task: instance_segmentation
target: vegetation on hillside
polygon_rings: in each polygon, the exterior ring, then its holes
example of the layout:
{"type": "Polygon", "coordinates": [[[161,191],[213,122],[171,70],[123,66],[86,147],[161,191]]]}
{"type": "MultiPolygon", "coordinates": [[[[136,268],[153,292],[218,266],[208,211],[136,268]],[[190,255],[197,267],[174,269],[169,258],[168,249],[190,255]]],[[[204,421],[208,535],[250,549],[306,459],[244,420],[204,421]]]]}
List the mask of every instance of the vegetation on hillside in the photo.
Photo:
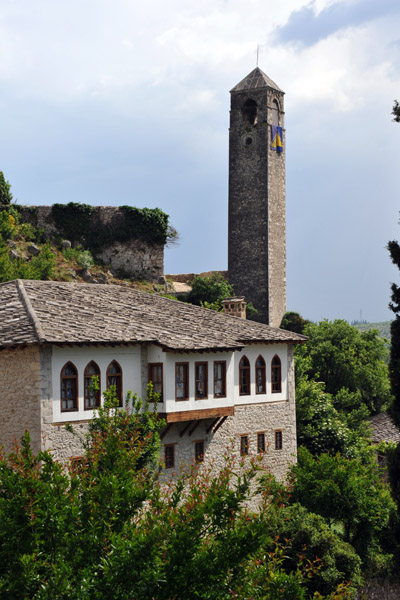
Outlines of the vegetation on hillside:
{"type": "MultiPolygon", "coordinates": [[[[116,277],[103,265],[95,262],[92,253],[104,244],[140,238],[154,244],[175,243],[178,237],[176,230],[169,224],[167,215],[158,209],[139,209],[127,206],[119,207],[124,216],[122,226],[114,228],[89,221],[95,208],[88,205],[71,202],[65,205],[56,203],[52,208],[52,215],[60,235],[58,239],[48,239],[41,230],[29,223],[23,222],[21,218],[21,207],[16,204],[11,193],[11,185],[0,170],[0,282],[11,280],[16,278],[29,279],[51,279],[65,281],[73,280],[94,283],[122,283],[152,292],[165,292],[165,286],[141,282],[124,281],[116,277]]],[[[32,207],[30,212],[34,215],[36,208],[32,207]]]]}
{"type": "Polygon", "coordinates": [[[381,321],[383,322],[362,323],[358,323],[353,326],[360,331],[377,330],[381,338],[384,338],[388,345],[390,344],[390,338],[391,334],[390,331],[391,325],[391,321],[381,321]]]}
{"type": "Polygon", "coordinates": [[[19,217],[17,212],[11,206],[6,209],[0,210],[0,282],[12,280],[17,278],[30,279],[51,279],[55,276],[56,257],[50,245],[46,243],[36,247],[35,254],[31,254],[29,250],[32,241],[35,240],[36,235],[34,229],[29,225],[19,223],[19,217]]]}
{"type": "Polygon", "coordinates": [[[114,283],[132,286],[151,292],[165,292],[165,286],[141,281],[134,282],[121,280],[113,275],[106,266],[96,263],[91,252],[78,244],[71,245],[66,243],[60,238],[57,243],[48,241],[42,232],[28,223],[21,222],[20,212],[17,206],[11,202],[12,196],[8,181],[4,192],[4,177],[0,171],[0,283],[18,278],[29,279],[68,281],[84,281],[94,283],[114,283]]]}

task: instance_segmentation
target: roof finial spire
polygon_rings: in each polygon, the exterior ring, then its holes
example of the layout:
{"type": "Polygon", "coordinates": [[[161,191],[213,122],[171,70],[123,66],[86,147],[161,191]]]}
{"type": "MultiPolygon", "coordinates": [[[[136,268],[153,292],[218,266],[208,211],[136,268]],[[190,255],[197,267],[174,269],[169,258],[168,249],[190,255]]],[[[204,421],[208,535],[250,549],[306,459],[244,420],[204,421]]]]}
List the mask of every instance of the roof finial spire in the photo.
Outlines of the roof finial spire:
{"type": "Polygon", "coordinates": [[[258,67],[259,55],[259,42],[257,45],[257,54],[256,67],[258,67]]]}

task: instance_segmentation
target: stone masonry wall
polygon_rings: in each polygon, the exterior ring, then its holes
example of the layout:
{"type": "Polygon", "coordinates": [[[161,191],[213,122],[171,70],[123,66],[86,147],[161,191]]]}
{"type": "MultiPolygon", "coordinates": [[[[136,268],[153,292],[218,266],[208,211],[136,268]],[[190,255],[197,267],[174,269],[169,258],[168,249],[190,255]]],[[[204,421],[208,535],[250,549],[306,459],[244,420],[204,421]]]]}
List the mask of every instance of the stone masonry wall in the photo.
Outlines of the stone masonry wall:
{"type": "MultiPolygon", "coordinates": [[[[164,273],[164,244],[158,244],[152,245],[141,239],[135,239],[125,242],[116,242],[102,248],[94,256],[108,266],[113,274],[138,279],[145,279],[156,283],[164,273]]],[[[52,206],[38,206],[34,207],[21,207],[21,218],[23,222],[27,222],[44,231],[50,239],[60,236],[52,217],[52,206]]],[[[118,225],[124,217],[123,212],[117,207],[100,207],[94,207],[93,215],[91,221],[95,230],[97,222],[118,232],[118,225]]]]}
{"type": "Polygon", "coordinates": [[[210,419],[200,421],[193,434],[189,435],[190,428],[186,430],[182,437],[180,435],[186,426],[186,422],[173,424],[167,434],[162,441],[163,445],[175,444],[175,470],[179,471],[181,465],[189,465],[194,462],[195,442],[204,441],[205,460],[207,464],[213,463],[215,469],[221,469],[224,465],[224,454],[233,455],[240,463],[240,435],[247,435],[249,439],[249,458],[257,455],[257,433],[265,433],[267,446],[262,463],[280,480],[284,480],[290,466],[296,462],[296,433],[288,401],[283,402],[273,402],[255,405],[235,407],[235,415],[228,418],[216,433],[207,433],[207,429],[214,421],[210,419]],[[276,430],[282,430],[283,446],[282,450],[276,450],[274,446],[274,435],[276,430]]]}
{"type": "MultiPolygon", "coordinates": [[[[283,128],[283,152],[279,153],[271,149],[270,144],[268,146],[268,271],[269,306],[269,325],[279,328],[286,309],[286,195],[285,172],[286,136],[283,128]]],[[[280,113],[280,125],[284,127],[282,107],[280,113]]],[[[275,101],[283,105],[283,98],[276,97],[275,101]]],[[[268,122],[273,122],[271,116],[268,122]]]]}
{"type": "Polygon", "coordinates": [[[35,452],[40,451],[41,441],[40,412],[40,362],[39,349],[36,345],[24,348],[8,349],[0,351],[0,444],[5,446],[6,453],[11,451],[15,441],[20,440],[26,429],[30,432],[32,447],[35,452]]]}
{"type": "Polygon", "coordinates": [[[367,583],[356,595],[357,600],[399,600],[400,596],[400,581],[378,580],[374,580],[367,583]]]}
{"type": "MultiPolygon", "coordinates": [[[[215,433],[207,431],[214,419],[209,419],[199,422],[193,433],[189,435],[190,428],[186,429],[185,433],[180,436],[188,423],[174,423],[162,441],[162,445],[175,444],[175,470],[179,470],[181,464],[191,464],[194,460],[195,441],[204,441],[205,462],[214,464],[216,469],[222,468],[224,464],[224,453],[227,452],[237,458],[240,463],[240,435],[247,435],[249,439],[249,458],[257,455],[257,433],[265,433],[267,447],[263,459],[263,464],[280,480],[284,480],[291,465],[297,462],[297,448],[294,385],[294,371],[293,348],[288,346],[288,400],[278,402],[274,401],[252,405],[235,405],[235,415],[227,418],[223,424],[215,433]],[[275,449],[275,430],[282,430],[283,447],[279,450],[275,449]]],[[[164,458],[162,447],[161,458],[164,458]]]]}
{"type": "Polygon", "coordinates": [[[51,450],[56,459],[65,462],[72,457],[81,456],[83,452],[82,440],[87,430],[88,426],[87,422],[74,423],[73,428],[76,433],[75,435],[65,429],[65,424],[53,423],[53,397],[51,368],[52,350],[51,346],[45,346],[40,348],[40,365],[41,383],[40,387],[41,401],[41,418],[42,450],[51,450]]]}
{"type": "Polygon", "coordinates": [[[260,88],[231,93],[231,105],[229,151],[229,191],[228,262],[229,281],[234,287],[236,295],[245,296],[247,301],[253,303],[258,312],[255,320],[278,327],[286,308],[286,276],[285,151],[280,155],[270,149],[270,134],[271,113],[273,101],[277,100],[281,106],[281,125],[283,125],[283,94],[267,88],[260,88]],[[242,108],[248,99],[257,103],[257,121],[251,124],[243,118],[242,108]]]}

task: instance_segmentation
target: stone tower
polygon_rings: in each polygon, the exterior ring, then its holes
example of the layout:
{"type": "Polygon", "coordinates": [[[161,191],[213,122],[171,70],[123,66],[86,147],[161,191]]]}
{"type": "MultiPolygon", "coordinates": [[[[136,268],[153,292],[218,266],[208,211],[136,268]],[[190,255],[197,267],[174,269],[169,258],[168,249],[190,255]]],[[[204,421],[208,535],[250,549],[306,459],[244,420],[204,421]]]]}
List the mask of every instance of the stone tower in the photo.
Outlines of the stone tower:
{"type": "Polygon", "coordinates": [[[284,93],[266,74],[257,67],[231,90],[230,132],[229,137],[229,218],[228,263],[229,281],[234,287],[236,296],[243,296],[258,309],[256,320],[278,327],[286,310],[286,221],[284,108],[283,101],[284,93]],[[282,147],[272,149],[277,126],[282,127],[282,147]]]}

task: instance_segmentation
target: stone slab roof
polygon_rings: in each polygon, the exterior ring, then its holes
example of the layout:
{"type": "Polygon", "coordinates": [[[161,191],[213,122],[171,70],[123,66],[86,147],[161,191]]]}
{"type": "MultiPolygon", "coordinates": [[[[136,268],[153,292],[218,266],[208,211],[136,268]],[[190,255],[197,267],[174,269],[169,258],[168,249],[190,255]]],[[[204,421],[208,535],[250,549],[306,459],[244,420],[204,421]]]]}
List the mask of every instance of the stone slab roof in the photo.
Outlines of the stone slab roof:
{"type": "Polygon", "coordinates": [[[283,93],[283,92],[275,82],[271,79],[257,66],[255,69],[236,85],[230,92],[240,92],[246,90],[257,89],[269,87],[283,93]]]}
{"type": "Polygon", "coordinates": [[[251,343],[301,343],[306,340],[305,336],[219,313],[192,305],[145,293],[124,286],[46,281],[16,280],[0,284],[0,348],[39,343],[73,344],[112,343],[156,343],[167,350],[182,351],[195,351],[237,349],[251,343]]]}
{"type": "Polygon", "coordinates": [[[369,420],[372,428],[372,440],[374,443],[387,442],[395,442],[396,444],[400,442],[400,431],[391,419],[388,413],[382,413],[377,415],[372,416],[369,420]]]}

